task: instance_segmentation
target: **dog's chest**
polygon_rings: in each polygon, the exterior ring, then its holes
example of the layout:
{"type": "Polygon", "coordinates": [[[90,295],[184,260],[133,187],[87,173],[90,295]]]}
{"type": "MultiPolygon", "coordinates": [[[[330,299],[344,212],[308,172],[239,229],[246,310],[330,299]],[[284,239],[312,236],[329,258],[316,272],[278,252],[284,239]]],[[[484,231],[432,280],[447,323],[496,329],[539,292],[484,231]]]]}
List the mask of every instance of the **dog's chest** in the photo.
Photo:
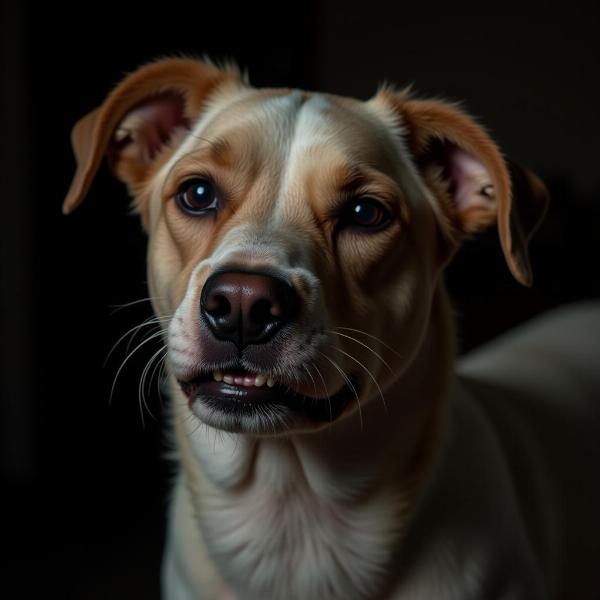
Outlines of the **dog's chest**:
{"type": "Polygon", "coordinates": [[[395,522],[402,505],[398,497],[389,490],[369,495],[368,501],[358,502],[354,499],[342,500],[343,495],[352,495],[352,489],[338,490],[336,496],[319,494],[314,490],[314,471],[308,478],[295,454],[280,447],[260,452],[254,464],[251,483],[236,492],[215,488],[201,499],[200,521],[204,540],[219,569],[240,600],[277,598],[346,599],[367,597],[376,590],[390,554],[390,548],[396,540],[399,532],[390,530],[389,524],[395,522]]]}

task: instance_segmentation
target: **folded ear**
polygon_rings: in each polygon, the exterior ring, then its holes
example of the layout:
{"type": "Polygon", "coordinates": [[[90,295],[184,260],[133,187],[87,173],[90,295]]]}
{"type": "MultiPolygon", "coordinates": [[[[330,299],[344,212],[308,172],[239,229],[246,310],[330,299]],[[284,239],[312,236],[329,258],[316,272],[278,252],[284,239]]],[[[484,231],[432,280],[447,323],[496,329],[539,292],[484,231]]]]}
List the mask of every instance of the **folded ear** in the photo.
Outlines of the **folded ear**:
{"type": "Polygon", "coordinates": [[[411,152],[421,175],[440,201],[448,224],[447,233],[455,239],[477,232],[496,221],[504,255],[512,274],[522,284],[531,285],[532,277],[528,254],[528,243],[543,218],[548,202],[548,195],[544,184],[532,173],[504,160],[498,148],[481,126],[455,106],[437,101],[412,99],[406,94],[383,91],[378,96],[398,113],[411,152]]]}
{"type": "Polygon", "coordinates": [[[165,59],[146,65],[125,78],[109,95],[101,106],[82,118],[73,128],[71,138],[77,164],[76,172],[63,205],[63,213],[69,213],[82,202],[104,157],[108,156],[110,166],[117,177],[127,184],[130,192],[134,193],[161,159],[166,159],[188,131],[198,117],[210,94],[219,86],[228,81],[240,81],[239,72],[233,68],[221,70],[210,64],[190,59],[165,59]]]}

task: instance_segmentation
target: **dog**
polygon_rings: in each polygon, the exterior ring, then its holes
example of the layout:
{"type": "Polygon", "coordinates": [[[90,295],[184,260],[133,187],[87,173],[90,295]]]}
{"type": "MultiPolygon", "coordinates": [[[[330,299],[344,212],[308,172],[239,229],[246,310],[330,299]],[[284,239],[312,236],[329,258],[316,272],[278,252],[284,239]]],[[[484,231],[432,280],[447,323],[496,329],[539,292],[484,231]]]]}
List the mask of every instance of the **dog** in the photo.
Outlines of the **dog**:
{"type": "Polygon", "coordinates": [[[166,58],[146,65],[124,78],[100,107],[81,119],[71,131],[77,169],[63,207],[67,214],[80,204],[105,156],[114,175],[126,184],[148,237],[148,277],[154,312],[165,321],[172,426],[179,465],[172,496],[162,576],[163,595],[167,600],[533,599],[599,599],[599,520],[600,307],[593,303],[543,316],[456,363],[455,325],[442,274],[464,239],[495,223],[508,268],[522,285],[532,284],[527,246],[547,207],[547,191],[536,175],[507,161],[484,129],[458,106],[384,86],[368,101],[290,89],[254,89],[234,66],[186,58],[166,58]]]}

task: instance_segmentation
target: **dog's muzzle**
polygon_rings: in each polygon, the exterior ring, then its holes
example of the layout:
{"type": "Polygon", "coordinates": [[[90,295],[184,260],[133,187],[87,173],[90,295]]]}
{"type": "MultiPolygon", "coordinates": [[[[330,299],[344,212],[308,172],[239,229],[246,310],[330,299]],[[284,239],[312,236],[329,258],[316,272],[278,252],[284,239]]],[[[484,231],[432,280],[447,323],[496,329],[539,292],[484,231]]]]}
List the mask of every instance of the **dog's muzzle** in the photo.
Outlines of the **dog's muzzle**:
{"type": "Polygon", "coordinates": [[[276,273],[235,269],[215,271],[205,282],[200,296],[200,322],[202,331],[203,361],[196,375],[179,383],[192,411],[204,422],[222,429],[233,431],[273,432],[286,427],[299,417],[315,423],[331,422],[338,418],[357,392],[358,383],[350,380],[333,394],[329,394],[312,372],[287,354],[286,346],[301,327],[302,314],[300,296],[291,283],[276,273]],[[315,396],[307,395],[298,391],[295,384],[303,377],[312,379],[315,396]],[[291,369],[289,375],[284,374],[286,361],[291,369]]]}

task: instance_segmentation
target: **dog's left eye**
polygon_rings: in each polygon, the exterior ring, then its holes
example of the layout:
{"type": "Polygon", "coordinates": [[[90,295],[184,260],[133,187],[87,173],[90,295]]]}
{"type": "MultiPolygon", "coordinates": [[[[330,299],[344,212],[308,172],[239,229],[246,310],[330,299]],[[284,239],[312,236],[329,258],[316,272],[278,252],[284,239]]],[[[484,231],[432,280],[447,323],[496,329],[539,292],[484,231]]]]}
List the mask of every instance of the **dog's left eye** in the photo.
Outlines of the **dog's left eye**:
{"type": "Polygon", "coordinates": [[[344,208],[340,216],[339,227],[352,227],[357,229],[372,230],[378,230],[388,225],[392,218],[390,213],[386,207],[379,201],[371,197],[363,196],[351,200],[344,208]]]}
{"type": "Polygon", "coordinates": [[[204,213],[209,210],[213,210],[217,208],[218,200],[214,186],[211,182],[203,178],[195,178],[186,181],[180,186],[175,196],[176,203],[181,210],[192,215],[199,215],[204,213]]]}

